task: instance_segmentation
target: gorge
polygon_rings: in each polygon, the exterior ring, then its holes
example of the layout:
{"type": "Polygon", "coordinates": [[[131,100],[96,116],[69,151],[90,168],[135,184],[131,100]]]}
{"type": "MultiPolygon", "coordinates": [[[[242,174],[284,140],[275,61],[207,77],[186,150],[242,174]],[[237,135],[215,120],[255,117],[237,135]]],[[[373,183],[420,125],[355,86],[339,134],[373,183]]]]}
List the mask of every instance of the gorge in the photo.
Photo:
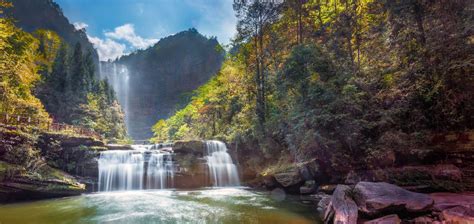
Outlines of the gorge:
{"type": "Polygon", "coordinates": [[[474,224],[474,5],[474,1],[408,0],[328,0],[324,1],[286,0],[139,1],[119,0],[0,0],[0,223],[206,223],[304,224],[308,223],[367,224],[426,224],[474,224]]]}

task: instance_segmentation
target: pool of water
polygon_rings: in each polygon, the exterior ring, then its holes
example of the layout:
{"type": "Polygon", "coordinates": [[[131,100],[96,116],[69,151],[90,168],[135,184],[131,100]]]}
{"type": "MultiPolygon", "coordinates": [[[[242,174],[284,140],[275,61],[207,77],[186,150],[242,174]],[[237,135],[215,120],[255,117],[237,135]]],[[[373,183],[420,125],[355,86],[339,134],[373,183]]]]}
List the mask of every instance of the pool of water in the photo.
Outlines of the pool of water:
{"type": "Polygon", "coordinates": [[[86,194],[81,196],[32,202],[11,204],[0,206],[0,223],[129,223],[256,223],[295,223],[299,224],[318,223],[316,211],[313,205],[304,204],[297,200],[287,197],[283,199],[280,195],[276,197],[267,192],[258,192],[236,188],[221,188],[219,189],[206,189],[189,191],[158,190],[114,192],[86,194]]]}

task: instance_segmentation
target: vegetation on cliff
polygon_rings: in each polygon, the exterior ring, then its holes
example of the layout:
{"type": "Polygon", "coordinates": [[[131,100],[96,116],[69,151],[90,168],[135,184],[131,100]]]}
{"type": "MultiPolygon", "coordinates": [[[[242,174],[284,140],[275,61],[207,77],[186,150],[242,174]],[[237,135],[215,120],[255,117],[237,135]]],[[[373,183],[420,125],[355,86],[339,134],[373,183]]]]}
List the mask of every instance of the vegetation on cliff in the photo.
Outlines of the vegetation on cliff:
{"type": "MultiPolygon", "coordinates": [[[[277,159],[281,157],[297,162],[317,158],[323,158],[339,171],[344,172],[359,168],[372,168],[390,164],[393,153],[416,147],[423,147],[426,133],[469,130],[474,126],[473,68],[472,64],[474,49],[472,34],[473,25],[472,3],[465,1],[389,1],[375,0],[353,1],[332,1],[286,1],[280,4],[276,1],[235,1],[234,8],[239,18],[238,33],[234,46],[218,74],[210,81],[196,91],[190,104],[168,119],[157,122],[153,129],[155,134],[153,141],[200,138],[205,139],[220,138],[245,148],[262,149],[263,157],[277,159]]],[[[255,164],[261,163],[262,159],[255,159],[255,164]]]]}
{"type": "Polygon", "coordinates": [[[112,140],[124,139],[126,135],[123,118],[123,114],[117,101],[113,89],[103,80],[98,80],[95,74],[96,68],[92,52],[83,52],[83,48],[79,42],[72,48],[59,36],[54,31],[39,29],[30,34],[16,27],[11,18],[4,16],[3,9],[14,7],[9,1],[0,1],[2,13],[0,20],[0,50],[4,53],[0,54],[0,113],[5,114],[26,116],[38,120],[38,127],[46,127],[52,121],[83,126],[99,133],[105,138],[112,140]]]}

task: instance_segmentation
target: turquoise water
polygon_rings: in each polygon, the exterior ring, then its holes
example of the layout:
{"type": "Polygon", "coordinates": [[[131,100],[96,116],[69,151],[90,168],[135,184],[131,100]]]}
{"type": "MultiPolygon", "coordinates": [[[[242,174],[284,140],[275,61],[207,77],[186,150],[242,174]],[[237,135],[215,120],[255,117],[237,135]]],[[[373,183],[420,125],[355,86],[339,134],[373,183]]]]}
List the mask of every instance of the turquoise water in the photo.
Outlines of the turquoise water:
{"type": "Polygon", "coordinates": [[[310,223],[317,223],[316,209],[311,205],[302,204],[299,200],[275,198],[267,193],[257,192],[235,188],[221,188],[219,189],[207,189],[191,191],[174,191],[170,190],[136,191],[97,193],[73,197],[24,203],[19,203],[0,206],[0,223],[129,223],[299,223],[303,224],[310,223]]]}

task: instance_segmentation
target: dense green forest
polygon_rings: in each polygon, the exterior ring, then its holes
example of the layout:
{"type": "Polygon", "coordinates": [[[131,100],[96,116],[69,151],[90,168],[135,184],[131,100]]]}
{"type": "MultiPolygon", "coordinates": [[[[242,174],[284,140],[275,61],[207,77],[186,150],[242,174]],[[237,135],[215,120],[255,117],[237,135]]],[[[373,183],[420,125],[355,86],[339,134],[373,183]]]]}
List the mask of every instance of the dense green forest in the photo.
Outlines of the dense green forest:
{"type": "Polygon", "coordinates": [[[98,80],[92,52],[83,52],[80,42],[71,47],[59,36],[54,31],[39,29],[31,33],[27,33],[14,25],[14,20],[3,15],[3,10],[14,6],[7,1],[0,1],[2,13],[0,20],[0,68],[0,113],[15,115],[28,116],[39,120],[40,127],[46,128],[52,122],[64,123],[81,126],[94,130],[103,137],[113,141],[126,139],[126,133],[121,110],[112,88],[108,85],[106,80],[98,80]]]}
{"type": "Polygon", "coordinates": [[[337,171],[344,172],[355,168],[379,166],[395,153],[424,144],[425,136],[430,133],[472,129],[474,125],[473,68],[474,59],[473,16],[472,5],[469,1],[377,0],[305,0],[281,2],[277,1],[234,1],[234,9],[238,17],[238,33],[219,73],[210,81],[195,92],[191,102],[169,119],[159,121],[154,127],[154,141],[185,139],[221,139],[244,148],[252,148],[256,154],[262,153],[262,157],[255,156],[255,164],[262,163],[263,158],[301,162],[315,157],[326,158],[337,171]]]}

